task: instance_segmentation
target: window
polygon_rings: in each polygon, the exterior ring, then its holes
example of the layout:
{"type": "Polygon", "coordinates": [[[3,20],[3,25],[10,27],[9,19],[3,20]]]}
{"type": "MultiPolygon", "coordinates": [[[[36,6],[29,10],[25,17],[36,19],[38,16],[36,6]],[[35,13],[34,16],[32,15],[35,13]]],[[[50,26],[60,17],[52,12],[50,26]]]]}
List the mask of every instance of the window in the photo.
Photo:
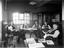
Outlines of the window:
{"type": "Polygon", "coordinates": [[[25,24],[29,24],[30,16],[28,13],[25,13],[24,16],[24,20],[25,24]]]}
{"type": "Polygon", "coordinates": [[[28,13],[20,13],[22,14],[18,13],[14,13],[13,16],[13,23],[16,24],[29,24],[30,22],[30,14],[28,13]]]}

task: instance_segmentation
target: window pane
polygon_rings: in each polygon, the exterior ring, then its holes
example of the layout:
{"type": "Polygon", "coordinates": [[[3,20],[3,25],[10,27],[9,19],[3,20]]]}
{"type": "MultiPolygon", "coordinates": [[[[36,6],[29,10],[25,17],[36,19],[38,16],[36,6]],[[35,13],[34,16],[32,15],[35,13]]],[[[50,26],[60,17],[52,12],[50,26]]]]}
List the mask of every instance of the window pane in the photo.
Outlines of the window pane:
{"type": "Polygon", "coordinates": [[[14,16],[13,19],[13,20],[18,19],[18,16],[14,16]]]}
{"type": "Polygon", "coordinates": [[[13,20],[14,24],[18,24],[18,15],[20,14],[16,13],[13,13],[13,20]]]}
{"type": "Polygon", "coordinates": [[[27,13],[24,17],[25,20],[29,20],[30,19],[30,15],[29,17],[27,13]]]}
{"type": "Polygon", "coordinates": [[[24,22],[25,24],[29,24],[31,22],[29,20],[25,20],[24,22]]]}
{"type": "Polygon", "coordinates": [[[24,24],[24,20],[21,20],[21,24],[24,24]]]}
{"type": "Polygon", "coordinates": [[[23,14],[19,14],[19,19],[24,19],[23,14]]]}
{"type": "Polygon", "coordinates": [[[14,24],[29,24],[30,22],[30,17],[29,13],[23,13],[25,14],[21,13],[22,14],[15,13],[17,14],[13,14],[13,20],[14,24]]]}
{"type": "Polygon", "coordinates": [[[14,22],[13,20],[14,24],[18,24],[18,20],[14,20],[14,22]]]}
{"type": "Polygon", "coordinates": [[[24,17],[25,20],[30,20],[30,17],[26,17],[28,16],[24,17]]]}
{"type": "Polygon", "coordinates": [[[13,13],[13,19],[18,19],[18,15],[20,14],[16,13],[13,13]]]}
{"type": "Polygon", "coordinates": [[[18,20],[18,24],[21,24],[21,22],[22,21],[18,20]]]}

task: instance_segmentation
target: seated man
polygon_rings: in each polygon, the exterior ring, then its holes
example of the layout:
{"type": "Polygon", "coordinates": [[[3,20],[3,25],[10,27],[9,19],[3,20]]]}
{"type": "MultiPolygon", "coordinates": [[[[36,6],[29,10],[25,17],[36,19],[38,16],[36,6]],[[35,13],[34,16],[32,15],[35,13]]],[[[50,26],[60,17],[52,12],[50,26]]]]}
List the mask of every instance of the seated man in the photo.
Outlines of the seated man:
{"type": "Polygon", "coordinates": [[[35,36],[39,38],[40,34],[41,30],[40,32],[41,27],[40,24],[39,25],[37,21],[35,21],[35,24],[31,27],[36,30],[32,31],[34,32],[35,36]]]}
{"type": "Polygon", "coordinates": [[[42,33],[41,33],[43,38],[45,38],[47,33],[49,32],[47,31],[51,29],[51,27],[46,23],[48,22],[44,22],[44,25],[42,27],[42,33]],[[44,37],[44,35],[45,35],[45,36],[44,37]]]}
{"type": "Polygon", "coordinates": [[[15,30],[15,27],[13,25],[15,24],[11,23],[10,23],[7,28],[8,30],[13,31],[15,30]]]}
{"type": "Polygon", "coordinates": [[[58,46],[59,45],[58,42],[59,41],[58,37],[60,33],[58,29],[58,25],[57,24],[53,24],[53,28],[49,33],[44,35],[44,38],[47,40],[53,40],[55,46],[58,46]]]}
{"type": "Polygon", "coordinates": [[[41,28],[41,27],[36,20],[35,23],[32,27],[33,28],[41,28]]]}
{"type": "Polygon", "coordinates": [[[52,28],[45,22],[43,26],[42,25],[42,29],[46,32],[50,29],[52,28]]]}
{"type": "Polygon", "coordinates": [[[53,24],[53,28],[49,33],[44,36],[45,39],[47,36],[50,36],[54,38],[57,38],[60,33],[58,29],[58,28],[57,24],[53,24]]]}

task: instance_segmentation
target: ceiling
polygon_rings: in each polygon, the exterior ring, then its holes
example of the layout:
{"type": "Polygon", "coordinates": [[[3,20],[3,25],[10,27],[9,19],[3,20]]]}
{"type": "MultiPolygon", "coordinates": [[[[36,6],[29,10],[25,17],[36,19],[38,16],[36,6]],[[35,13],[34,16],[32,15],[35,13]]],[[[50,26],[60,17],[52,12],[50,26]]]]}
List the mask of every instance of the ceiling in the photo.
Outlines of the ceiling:
{"type": "Polygon", "coordinates": [[[5,0],[5,3],[7,1],[8,4],[16,3],[20,4],[19,3],[23,4],[21,3],[34,7],[35,9],[40,8],[43,10],[43,8],[46,8],[45,13],[46,11],[49,12],[60,12],[61,8],[62,5],[60,4],[62,4],[61,1],[62,0],[5,0]],[[28,4],[31,2],[33,1],[37,3],[34,5],[28,4]]]}

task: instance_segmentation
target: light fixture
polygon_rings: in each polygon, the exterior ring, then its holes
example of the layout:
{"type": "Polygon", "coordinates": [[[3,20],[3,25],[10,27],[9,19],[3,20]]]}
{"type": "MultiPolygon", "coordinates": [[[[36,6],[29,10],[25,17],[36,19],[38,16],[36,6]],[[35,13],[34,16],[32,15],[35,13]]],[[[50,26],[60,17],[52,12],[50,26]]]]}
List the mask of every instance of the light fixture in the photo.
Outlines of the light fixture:
{"type": "Polygon", "coordinates": [[[33,1],[28,4],[32,5],[35,5],[36,3],[37,2],[33,1]]]}

